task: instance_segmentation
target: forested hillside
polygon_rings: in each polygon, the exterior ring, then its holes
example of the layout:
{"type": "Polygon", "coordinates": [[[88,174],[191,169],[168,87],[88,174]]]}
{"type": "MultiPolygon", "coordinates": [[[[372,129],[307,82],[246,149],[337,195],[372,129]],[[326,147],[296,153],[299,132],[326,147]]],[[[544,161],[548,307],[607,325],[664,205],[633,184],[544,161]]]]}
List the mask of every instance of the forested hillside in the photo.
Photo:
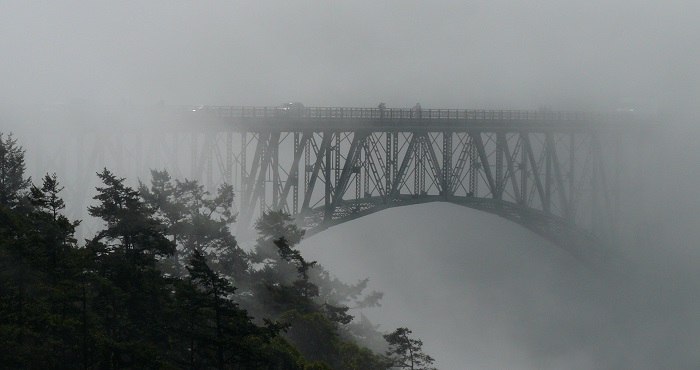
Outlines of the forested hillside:
{"type": "Polygon", "coordinates": [[[252,251],[240,248],[230,230],[236,216],[232,210],[234,190],[225,184],[212,195],[194,180],[172,179],[166,171],[153,171],[150,181],[132,189],[123,179],[106,169],[97,175],[103,184],[96,189],[96,205],[89,208],[89,214],[102,221],[102,229],[86,241],[76,241],[75,230],[81,221],[65,218],[59,176],[48,173],[39,184],[25,177],[24,151],[12,136],[0,134],[0,362],[3,368],[32,368],[121,369],[125,368],[210,369],[430,369],[433,359],[421,351],[422,343],[405,327],[383,334],[359,313],[363,307],[377,306],[383,293],[366,291],[367,279],[351,284],[341,282],[314,261],[308,261],[296,247],[305,235],[289,215],[279,212],[264,213],[255,225],[259,236],[252,251]]]}

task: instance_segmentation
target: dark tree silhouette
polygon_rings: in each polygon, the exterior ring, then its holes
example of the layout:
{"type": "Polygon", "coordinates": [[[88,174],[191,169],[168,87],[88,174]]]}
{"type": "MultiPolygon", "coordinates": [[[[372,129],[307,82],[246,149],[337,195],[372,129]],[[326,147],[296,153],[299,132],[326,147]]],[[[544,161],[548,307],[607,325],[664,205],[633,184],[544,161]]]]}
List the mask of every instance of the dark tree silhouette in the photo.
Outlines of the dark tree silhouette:
{"type": "Polygon", "coordinates": [[[150,188],[141,182],[139,190],[144,201],[156,211],[155,215],[166,227],[166,233],[177,246],[172,258],[163,263],[164,270],[176,276],[186,276],[185,264],[195,250],[206,256],[213,269],[238,281],[242,279],[248,267],[248,258],[229,230],[235,219],[233,212],[233,188],[229,185],[221,185],[215,194],[211,194],[194,180],[173,180],[167,172],[152,170],[150,188]]]}
{"type": "Polygon", "coordinates": [[[260,237],[253,253],[242,252],[231,232],[233,191],[225,184],[212,196],[194,181],[172,180],[166,171],[154,171],[150,189],[142,184],[138,191],[126,185],[124,180],[105,170],[97,174],[102,182],[89,213],[105,222],[103,228],[81,248],[73,235],[78,224],[62,214],[65,204],[59,195],[62,189],[55,174],[43,176],[41,187],[24,180],[24,152],[12,137],[0,135],[0,188],[0,308],[0,368],[73,368],[96,369],[151,368],[283,369],[296,370],[323,369],[388,369],[396,362],[359,345],[380,335],[367,319],[354,323],[351,310],[378,304],[381,293],[364,294],[367,279],[351,284],[342,283],[314,261],[308,261],[296,247],[304,233],[287,213],[267,212],[256,223],[260,237]],[[166,273],[163,269],[170,263],[177,268],[166,273]],[[171,258],[177,249],[180,258],[171,258]]]}
{"type": "Polygon", "coordinates": [[[388,357],[392,360],[392,367],[405,368],[413,370],[436,370],[431,365],[434,361],[434,359],[422,351],[422,340],[409,338],[413,331],[407,328],[398,328],[393,332],[383,336],[389,345],[389,349],[386,353],[388,357]]]}
{"type": "MultiPolygon", "coordinates": [[[[262,268],[252,271],[252,295],[262,304],[255,308],[261,312],[290,325],[285,337],[300,350],[303,355],[310,360],[323,362],[335,369],[387,369],[389,362],[385,358],[357,345],[348,327],[353,318],[348,312],[350,308],[345,303],[353,300],[359,307],[366,298],[361,296],[366,284],[366,279],[355,285],[346,285],[333,278],[315,261],[308,261],[296,247],[305,233],[297,227],[290,215],[279,211],[271,211],[263,214],[255,223],[259,236],[252,260],[262,262],[262,268]]],[[[370,300],[378,298],[380,294],[372,292],[370,300]]]]}
{"type": "Polygon", "coordinates": [[[118,178],[106,169],[97,175],[105,186],[97,188],[98,194],[93,198],[99,201],[98,205],[89,208],[90,215],[101,218],[107,226],[86,244],[95,261],[96,283],[96,295],[93,306],[98,315],[103,318],[99,330],[105,334],[98,338],[97,348],[101,351],[100,356],[106,363],[100,363],[98,367],[122,368],[127,367],[158,367],[161,361],[156,354],[166,345],[162,340],[166,335],[168,328],[158,323],[168,314],[165,310],[170,304],[171,289],[162,273],[157,267],[157,260],[168,256],[174,251],[174,244],[163,234],[164,227],[153,215],[153,211],[143,203],[137,191],[125,185],[123,178],[118,178]]]}
{"type": "Polygon", "coordinates": [[[183,311],[183,316],[189,319],[185,324],[188,346],[187,351],[190,355],[188,367],[193,368],[212,366],[221,369],[244,365],[251,367],[262,366],[266,361],[260,345],[268,343],[283,327],[268,322],[263,328],[254,325],[246,310],[242,309],[232,299],[235,289],[226,279],[209,267],[203,254],[195,250],[187,267],[189,275],[178,287],[177,293],[179,305],[183,311]]]}
{"type": "Polygon", "coordinates": [[[15,208],[19,203],[31,183],[30,178],[24,178],[25,166],[24,156],[25,152],[23,148],[17,145],[17,141],[10,132],[3,140],[4,134],[0,131],[0,206],[11,208],[15,208]]]}

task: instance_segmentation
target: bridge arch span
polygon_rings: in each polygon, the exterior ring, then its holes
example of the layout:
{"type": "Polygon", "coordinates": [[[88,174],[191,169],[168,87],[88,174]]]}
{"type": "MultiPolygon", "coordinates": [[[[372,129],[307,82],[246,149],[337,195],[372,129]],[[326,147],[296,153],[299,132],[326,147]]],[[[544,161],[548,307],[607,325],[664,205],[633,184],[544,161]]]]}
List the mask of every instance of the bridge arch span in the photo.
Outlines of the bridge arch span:
{"type": "Polygon", "coordinates": [[[338,208],[336,213],[328,220],[324,220],[325,207],[319,207],[312,210],[309,215],[298,217],[298,221],[306,228],[306,236],[309,237],[322,232],[332,227],[382,211],[393,208],[439,202],[452,204],[473,209],[500,217],[527,229],[546,240],[560,247],[579,259],[588,262],[599,262],[603,257],[603,243],[593,235],[562,218],[539,210],[526,207],[504,200],[478,198],[458,198],[446,199],[443,196],[429,196],[417,197],[404,196],[387,203],[382,197],[370,197],[354,201],[350,201],[338,208]]]}

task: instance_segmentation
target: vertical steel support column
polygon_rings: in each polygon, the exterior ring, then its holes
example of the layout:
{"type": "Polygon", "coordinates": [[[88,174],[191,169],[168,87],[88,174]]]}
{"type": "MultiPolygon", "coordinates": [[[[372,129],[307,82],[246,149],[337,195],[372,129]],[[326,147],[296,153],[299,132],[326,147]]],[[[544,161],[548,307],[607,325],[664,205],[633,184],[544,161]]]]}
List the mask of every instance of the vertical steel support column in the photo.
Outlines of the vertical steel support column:
{"type": "Polygon", "coordinates": [[[520,165],[521,171],[521,204],[528,205],[529,201],[528,178],[529,174],[528,169],[527,150],[525,141],[522,136],[524,134],[520,133],[521,147],[521,161],[520,165]]]}
{"type": "Polygon", "coordinates": [[[387,194],[389,189],[391,189],[392,169],[392,164],[394,159],[392,159],[392,154],[391,143],[392,145],[391,136],[391,132],[385,132],[385,144],[386,142],[385,151],[385,166],[384,170],[385,178],[385,189],[387,189],[387,194]]]}
{"type": "Polygon", "coordinates": [[[612,194],[613,200],[612,228],[611,243],[614,245],[618,245],[621,232],[620,231],[620,175],[622,171],[622,147],[621,136],[619,132],[614,132],[614,162],[612,170],[613,176],[613,187],[612,194]]]}
{"type": "MultiPolygon", "coordinates": [[[[330,221],[332,217],[332,189],[331,176],[332,154],[332,145],[328,144],[326,147],[325,153],[319,153],[319,155],[325,155],[325,161],[324,176],[325,186],[324,207],[325,205],[324,220],[326,221],[330,221]]],[[[330,142],[334,133],[328,132],[327,131],[323,133],[324,136],[328,135],[328,138],[324,138],[325,141],[330,142]]],[[[336,135],[339,133],[335,133],[336,135]]]]}
{"type": "Polygon", "coordinates": [[[279,192],[280,188],[279,167],[279,136],[273,134],[271,137],[271,141],[269,146],[271,155],[270,162],[272,173],[272,207],[279,208],[279,192]]]}
{"type": "Polygon", "coordinates": [[[496,169],[495,173],[496,177],[495,196],[496,199],[502,199],[502,195],[504,188],[503,160],[504,144],[505,138],[505,134],[501,132],[496,133],[496,169]]]}
{"type": "Polygon", "coordinates": [[[595,135],[591,132],[591,141],[590,139],[588,158],[590,158],[591,172],[590,178],[591,184],[591,230],[595,236],[600,236],[601,224],[601,216],[599,213],[599,204],[598,165],[597,154],[594,148],[595,135]]]}
{"type": "Polygon", "coordinates": [[[459,154],[457,160],[454,170],[450,175],[452,179],[450,193],[453,197],[461,186],[467,194],[469,192],[468,187],[468,179],[465,184],[463,174],[466,170],[468,174],[470,164],[469,159],[469,152],[470,148],[469,143],[469,137],[467,133],[463,133],[461,137],[457,134],[459,150],[459,154]]]}
{"type": "Polygon", "coordinates": [[[310,179],[311,167],[311,163],[310,159],[311,157],[310,153],[311,149],[311,142],[314,140],[312,132],[309,142],[306,143],[304,150],[305,150],[304,155],[304,189],[305,193],[308,188],[310,179]]]}
{"type": "Polygon", "coordinates": [[[226,152],[225,177],[224,181],[229,185],[233,185],[233,161],[234,163],[233,156],[233,132],[227,130],[226,135],[226,152]]]}
{"type": "Polygon", "coordinates": [[[339,181],[341,168],[340,161],[341,163],[341,132],[336,133],[334,149],[334,173],[335,177],[333,186],[337,186],[339,181]]]}
{"type": "Polygon", "coordinates": [[[503,186],[501,194],[503,195],[508,182],[510,181],[513,189],[513,196],[515,199],[516,203],[521,204],[522,202],[522,195],[520,192],[520,188],[516,174],[517,168],[516,164],[517,164],[516,160],[514,157],[517,153],[519,147],[517,139],[514,149],[512,153],[511,153],[507,135],[504,133],[503,140],[504,143],[503,148],[503,153],[505,157],[506,163],[506,174],[507,174],[503,180],[503,186]]]}
{"type": "MultiPolygon", "coordinates": [[[[396,179],[398,171],[398,157],[399,149],[398,140],[399,132],[393,132],[392,139],[391,172],[391,188],[387,188],[389,189],[396,188],[395,182],[399,180],[396,179]]],[[[388,189],[386,193],[389,193],[388,189]]]]}
{"type": "MultiPolygon", "coordinates": [[[[371,197],[370,182],[370,173],[369,175],[370,169],[368,164],[369,156],[371,155],[369,145],[367,144],[367,140],[372,140],[372,134],[365,137],[361,146],[362,149],[357,149],[365,152],[365,162],[361,162],[364,169],[363,194],[367,197],[371,197]]],[[[359,178],[362,172],[358,171],[356,176],[359,178]]],[[[358,186],[360,183],[358,180],[358,186]]],[[[354,134],[357,135],[357,133],[354,134]]]]}
{"type": "Polygon", "coordinates": [[[443,194],[446,199],[449,199],[452,195],[452,159],[453,152],[452,151],[452,142],[453,136],[452,132],[443,132],[443,165],[442,169],[443,181],[443,194]]]}
{"type": "Polygon", "coordinates": [[[544,146],[545,150],[545,197],[543,206],[543,210],[548,213],[551,212],[551,203],[552,193],[551,189],[552,167],[552,146],[553,148],[552,132],[548,131],[545,135],[545,142],[544,146]]]}
{"type": "Polygon", "coordinates": [[[575,223],[576,206],[575,201],[575,194],[575,154],[576,150],[575,141],[575,133],[572,131],[570,134],[570,142],[569,165],[569,172],[568,176],[569,184],[569,201],[570,207],[569,220],[572,224],[575,223]]]}
{"type": "Polygon", "coordinates": [[[551,159],[554,171],[553,174],[555,178],[556,184],[556,190],[559,196],[559,201],[562,214],[563,218],[569,219],[570,217],[571,210],[566,193],[564,178],[558,153],[556,146],[557,141],[554,138],[552,133],[549,138],[551,148],[551,159]]]}
{"type": "Polygon", "coordinates": [[[333,211],[342,204],[344,195],[349,187],[351,177],[355,175],[355,168],[358,167],[358,163],[361,159],[362,150],[367,147],[366,142],[367,135],[356,133],[353,138],[339,179],[339,182],[335,184],[333,201],[332,208],[333,206],[333,211]]]}
{"type": "Polygon", "coordinates": [[[267,145],[270,135],[267,133],[254,133],[253,135],[256,141],[255,146],[255,151],[252,162],[250,172],[247,176],[246,184],[243,186],[243,190],[240,214],[238,218],[237,227],[239,235],[245,235],[255,210],[256,198],[262,198],[261,191],[268,163],[265,159],[266,157],[267,145]]]}
{"type": "Polygon", "coordinates": [[[491,198],[496,198],[497,194],[495,181],[493,177],[491,169],[491,165],[488,160],[488,157],[485,150],[485,145],[481,136],[481,132],[477,132],[474,138],[474,143],[476,147],[478,154],[481,166],[480,166],[484,173],[487,183],[487,185],[491,193],[491,198]]]}
{"type": "MultiPolygon", "coordinates": [[[[443,179],[443,172],[441,164],[439,162],[438,157],[435,151],[435,146],[437,146],[437,139],[433,140],[428,133],[421,135],[424,141],[423,152],[424,165],[423,166],[424,171],[423,180],[424,184],[427,180],[428,175],[432,180],[430,186],[434,186],[438,190],[439,194],[442,194],[444,186],[443,179]],[[436,145],[430,145],[434,143],[436,145]]],[[[427,190],[424,185],[422,192],[427,194],[427,190]]]]}
{"type": "MultiPolygon", "coordinates": [[[[321,169],[325,167],[323,161],[327,159],[325,154],[328,152],[331,145],[332,134],[329,132],[322,132],[322,141],[320,147],[316,148],[315,142],[311,141],[310,145],[314,145],[314,150],[316,155],[313,166],[308,166],[309,177],[309,181],[305,188],[303,200],[300,212],[301,212],[302,216],[306,216],[310,212],[311,198],[314,192],[316,183],[319,178],[321,169]]],[[[312,136],[310,140],[313,140],[313,132],[308,136],[312,136]]],[[[330,172],[326,173],[330,177],[330,172]]]]}
{"type": "Polygon", "coordinates": [[[243,132],[241,135],[241,146],[240,163],[241,161],[240,168],[240,191],[244,192],[248,190],[243,186],[248,182],[247,161],[247,132],[243,132]]]}
{"type": "MultiPolygon", "coordinates": [[[[272,135],[267,135],[267,141],[262,152],[261,163],[262,164],[259,175],[259,185],[258,183],[259,191],[259,208],[261,216],[266,210],[267,212],[265,199],[266,197],[267,170],[271,167],[270,164],[271,153],[270,146],[273,140],[272,135]]],[[[261,136],[258,140],[262,140],[261,136]]]]}
{"type": "Polygon", "coordinates": [[[276,207],[279,209],[289,212],[294,216],[298,216],[298,200],[299,174],[299,167],[305,146],[308,142],[311,135],[310,133],[305,133],[301,138],[301,143],[299,140],[300,132],[294,132],[294,149],[293,157],[289,172],[287,174],[287,178],[281,193],[280,196],[279,203],[276,207]],[[288,202],[290,191],[292,192],[292,208],[290,209],[288,202]]]}
{"type": "MultiPolygon", "coordinates": [[[[537,194],[539,195],[540,203],[543,208],[546,201],[545,189],[542,184],[540,171],[542,166],[541,161],[538,162],[535,157],[535,156],[529,136],[528,132],[523,132],[522,135],[525,150],[531,166],[532,176],[537,194]]],[[[547,150],[543,148],[542,151],[547,150]]]]}
{"type": "Polygon", "coordinates": [[[420,159],[421,163],[420,180],[420,195],[423,196],[426,192],[426,166],[427,168],[426,161],[426,155],[427,149],[426,145],[431,145],[426,141],[424,137],[419,143],[420,147],[420,159]]]}
{"type": "Polygon", "coordinates": [[[477,150],[472,133],[468,133],[469,137],[467,145],[469,146],[468,152],[469,154],[469,191],[468,196],[476,197],[478,189],[477,174],[478,157],[477,150]]]}
{"type": "MultiPolygon", "coordinates": [[[[367,162],[369,154],[367,150],[367,145],[363,145],[365,155],[363,160],[361,152],[358,159],[360,165],[353,168],[353,173],[355,177],[355,210],[359,212],[359,200],[362,196],[361,177],[361,170],[362,166],[367,167],[367,162]]],[[[367,191],[367,187],[365,187],[365,191],[367,191]]],[[[367,177],[367,175],[364,176],[367,177]]]]}
{"type": "MultiPolygon", "coordinates": [[[[421,176],[422,158],[421,154],[422,148],[422,143],[420,138],[417,138],[415,145],[414,154],[414,196],[417,196],[421,195],[421,176]]],[[[418,135],[415,132],[414,135],[418,135]]]]}
{"type": "MultiPolygon", "coordinates": [[[[295,216],[298,214],[299,177],[299,161],[295,160],[293,164],[295,171],[292,171],[295,173],[292,185],[293,189],[292,188],[293,196],[293,202],[292,215],[295,216]]],[[[299,132],[295,130],[294,135],[294,152],[296,153],[300,150],[299,145],[299,132]]]]}

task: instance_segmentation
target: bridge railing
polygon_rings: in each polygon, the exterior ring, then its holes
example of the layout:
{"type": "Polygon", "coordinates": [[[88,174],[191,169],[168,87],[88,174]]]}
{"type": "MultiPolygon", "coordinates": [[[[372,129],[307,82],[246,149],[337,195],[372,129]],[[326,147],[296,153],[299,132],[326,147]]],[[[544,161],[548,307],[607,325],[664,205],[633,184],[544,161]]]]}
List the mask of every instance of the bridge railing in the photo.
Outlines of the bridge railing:
{"type": "Polygon", "coordinates": [[[566,121],[596,120],[596,121],[626,118],[626,114],[612,113],[597,113],[570,111],[533,110],[490,110],[468,109],[420,109],[388,108],[384,109],[376,108],[330,107],[306,107],[298,109],[290,109],[279,107],[212,106],[211,106],[202,107],[185,107],[184,110],[190,114],[205,114],[214,115],[221,118],[292,118],[296,117],[316,119],[421,119],[470,120],[566,121]]]}

